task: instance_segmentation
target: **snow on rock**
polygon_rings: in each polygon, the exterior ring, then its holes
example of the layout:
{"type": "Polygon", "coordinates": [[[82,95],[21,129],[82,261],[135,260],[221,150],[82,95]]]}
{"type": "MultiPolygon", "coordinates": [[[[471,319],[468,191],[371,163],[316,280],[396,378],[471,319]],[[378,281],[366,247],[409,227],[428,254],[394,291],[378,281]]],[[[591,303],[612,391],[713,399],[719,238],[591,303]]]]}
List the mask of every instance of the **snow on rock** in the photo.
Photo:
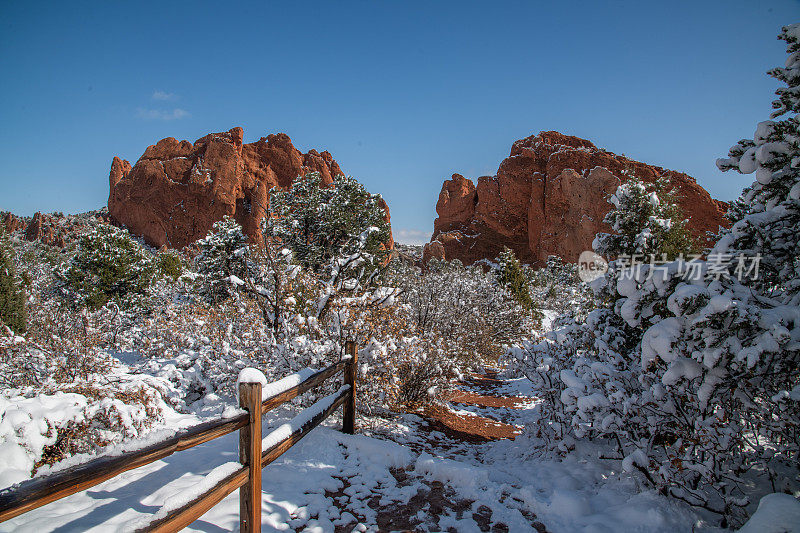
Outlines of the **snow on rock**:
{"type": "Polygon", "coordinates": [[[771,493],[761,498],[757,510],[738,532],[741,533],[800,533],[800,501],[788,494],[780,493],[771,493]]]}

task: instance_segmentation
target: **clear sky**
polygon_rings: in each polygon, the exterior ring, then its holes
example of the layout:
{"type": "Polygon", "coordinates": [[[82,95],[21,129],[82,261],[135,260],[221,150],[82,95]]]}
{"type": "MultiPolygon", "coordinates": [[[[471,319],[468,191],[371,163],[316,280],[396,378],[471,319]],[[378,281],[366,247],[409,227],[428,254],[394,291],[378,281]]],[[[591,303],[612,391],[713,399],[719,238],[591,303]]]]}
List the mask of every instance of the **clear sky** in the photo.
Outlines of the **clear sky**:
{"type": "Polygon", "coordinates": [[[469,177],[494,174],[515,140],[551,128],[590,139],[598,146],[653,164],[687,172],[719,199],[732,200],[752,177],[717,172],[713,162],[740,138],[752,136],[756,122],[767,119],[776,82],[764,73],[786,59],[784,43],[775,38],[782,25],[800,21],[800,0],[649,1],[409,2],[164,2],[30,2],[4,0],[0,2],[0,209],[30,216],[35,210],[77,212],[100,208],[107,201],[109,165],[114,154],[135,162],[149,144],[168,136],[194,141],[209,132],[244,126],[246,143],[275,132],[286,132],[301,151],[328,149],[344,169],[388,200],[398,241],[427,240],[435,217],[435,205],[443,180],[456,171],[469,177]]]}

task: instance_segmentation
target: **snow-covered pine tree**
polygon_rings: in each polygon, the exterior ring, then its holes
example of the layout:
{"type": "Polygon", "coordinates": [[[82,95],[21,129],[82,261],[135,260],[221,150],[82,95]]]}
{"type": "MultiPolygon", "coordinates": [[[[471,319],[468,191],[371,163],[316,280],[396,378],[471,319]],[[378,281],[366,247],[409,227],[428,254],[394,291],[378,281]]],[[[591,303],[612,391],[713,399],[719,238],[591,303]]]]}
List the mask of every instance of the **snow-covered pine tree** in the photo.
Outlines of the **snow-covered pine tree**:
{"type": "Polygon", "coordinates": [[[278,239],[293,252],[297,260],[305,267],[314,272],[319,272],[329,266],[333,259],[359,253],[363,255],[368,267],[373,269],[382,264],[389,252],[385,245],[389,238],[389,227],[380,195],[371,194],[353,177],[336,176],[331,187],[323,187],[319,173],[310,173],[296,179],[288,191],[271,190],[267,234],[278,239]]]}
{"type": "Polygon", "coordinates": [[[26,295],[21,286],[21,282],[15,267],[15,253],[3,228],[0,225],[0,327],[7,326],[14,332],[20,334],[26,332],[26,295]]]}
{"type": "Polygon", "coordinates": [[[800,118],[800,23],[783,27],[778,39],[786,41],[789,56],[784,66],[770,70],[768,74],[787,85],[776,90],[778,98],[772,104],[774,111],[770,118],[786,117],[780,120],[768,120],[758,124],[753,140],[744,139],[732,147],[727,158],[719,159],[716,164],[722,171],[735,170],[744,174],[755,173],[756,181],[746,190],[736,204],[741,210],[739,219],[730,229],[725,231],[713,251],[719,254],[761,254],[760,275],[748,283],[763,293],[786,303],[800,304],[800,118]]]}
{"type": "Polygon", "coordinates": [[[85,305],[91,309],[99,309],[112,299],[122,304],[128,304],[131,296],[144,295],[153,281],[155,266],[151,255],[125,231],[106,224],[99,224],[81,237],[77,253],[71,260],[64,275],[79,304],[85,305]]]}
{"type": "Polygon", "coordinates": [[[595,251],[601,255],[611,258],[622,256],[647,255],[653,254],[660,259],[664,257],[672,259],[682,253],[687,255],[694,247],[687,223],[681,212],[667,178],[661,178],[653,185],[648,185],[635,177],[629,177],[626,182],[619,186],[608,202],[615,207],[604,217],[604,222],[612,227],[614,234],[599,234],[592,245],[595,251]]]}
{"type": "Polygon", "coordinates": [[[241,226],[232,218],[226,215],[223,219],[215,223],[207,236],[197,241],[200,252],[196,259],[197,272],[203,276],[200,291],[209,301],[214,302],[226,299],[234,294],[236,286],[244,285],[244,280],[249,276],[247,236],[243,232],[241,226]]]}

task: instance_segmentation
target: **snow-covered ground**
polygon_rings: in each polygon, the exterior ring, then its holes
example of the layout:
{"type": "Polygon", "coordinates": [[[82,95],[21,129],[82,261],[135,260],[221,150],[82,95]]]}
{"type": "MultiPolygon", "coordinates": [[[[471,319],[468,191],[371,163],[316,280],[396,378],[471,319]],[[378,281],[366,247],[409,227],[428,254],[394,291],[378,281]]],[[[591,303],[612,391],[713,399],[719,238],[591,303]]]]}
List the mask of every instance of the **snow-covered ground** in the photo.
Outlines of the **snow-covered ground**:
{"type": "MultiPolygon", "coordinates": [[[[438,432],[431,432],[423,418],[413,415],[399,415],[393,418],[362,420],[361,435],[348,436],[337,430],[339,420],[331,419],[263,471],[263,531],[369,531],[397,529],[475,531],[532,531],[544,527],[549,531],[676,531],[713,530],[695,511],[642,488],[629,476],[621,476],[619,461],[601,460],[590,448],[562,459],[530,457],[526,438],[477,444],[455,441],[438,432]]],[[[232,434],[124,474],[95,487],[0,524],[0,531],[103,531],[136,529],[172,500],[191,497],[209,473],[237,459],[237,434],[232,434]]],[[[236,491],[189,527],[188,531],[212,532],[237,529],[239,500],[236,491]]],[[[526,380],[507,380],[497,389],[505,395],[524,396],[530,393],[526,380]]],[[[264,436],[295,413],[286,409],[264,419],[264,436]]],[[[532,404],[523,409],[504,409],[505,416],[514,416],[517,424],[523,425],[532,404]]],[[[166,425],[186,425],[192,416],[182,415],[179,420],[166,420],[166,425]]]]}

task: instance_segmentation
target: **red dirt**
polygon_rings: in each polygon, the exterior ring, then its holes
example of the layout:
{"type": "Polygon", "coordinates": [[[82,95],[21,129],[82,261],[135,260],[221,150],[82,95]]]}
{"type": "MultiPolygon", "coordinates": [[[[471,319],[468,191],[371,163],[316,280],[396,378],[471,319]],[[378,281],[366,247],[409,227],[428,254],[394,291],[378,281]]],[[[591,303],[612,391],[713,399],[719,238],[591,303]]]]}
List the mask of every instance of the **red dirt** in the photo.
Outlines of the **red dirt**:
{"type": "MultiPolygon", "coordinates": [[[[423,414],[433,430],[440,431],[452,439],[468,442],[483,442],[502,439],[513,439],[522,432],[518,427],[483,416],[462,414],[454,411],[443,405],[433,405],[425,408],[423,414]]],[[[450,402],[494,408],[505,408],[518,409],[531,400],[524,398],[492,395],[490,393],[503,383],[498,379],[496,371],[489,370],[482,374],[473,374],[462,383],[481,389],[485,394],[463,389],[454,389],[445,393],[445,399],[450,402]]]]}
{"type": "Polygon", "coordinates": [[[433,430],[440,431],[452,439],[468,442],[483,442],[502,439],[513,439],[521,432],[517,427],[485,417],[474,415],[466,415],[455,412],[443,406],[436,405],[425,408],[423,416],[427,420],[433,430]]]}

